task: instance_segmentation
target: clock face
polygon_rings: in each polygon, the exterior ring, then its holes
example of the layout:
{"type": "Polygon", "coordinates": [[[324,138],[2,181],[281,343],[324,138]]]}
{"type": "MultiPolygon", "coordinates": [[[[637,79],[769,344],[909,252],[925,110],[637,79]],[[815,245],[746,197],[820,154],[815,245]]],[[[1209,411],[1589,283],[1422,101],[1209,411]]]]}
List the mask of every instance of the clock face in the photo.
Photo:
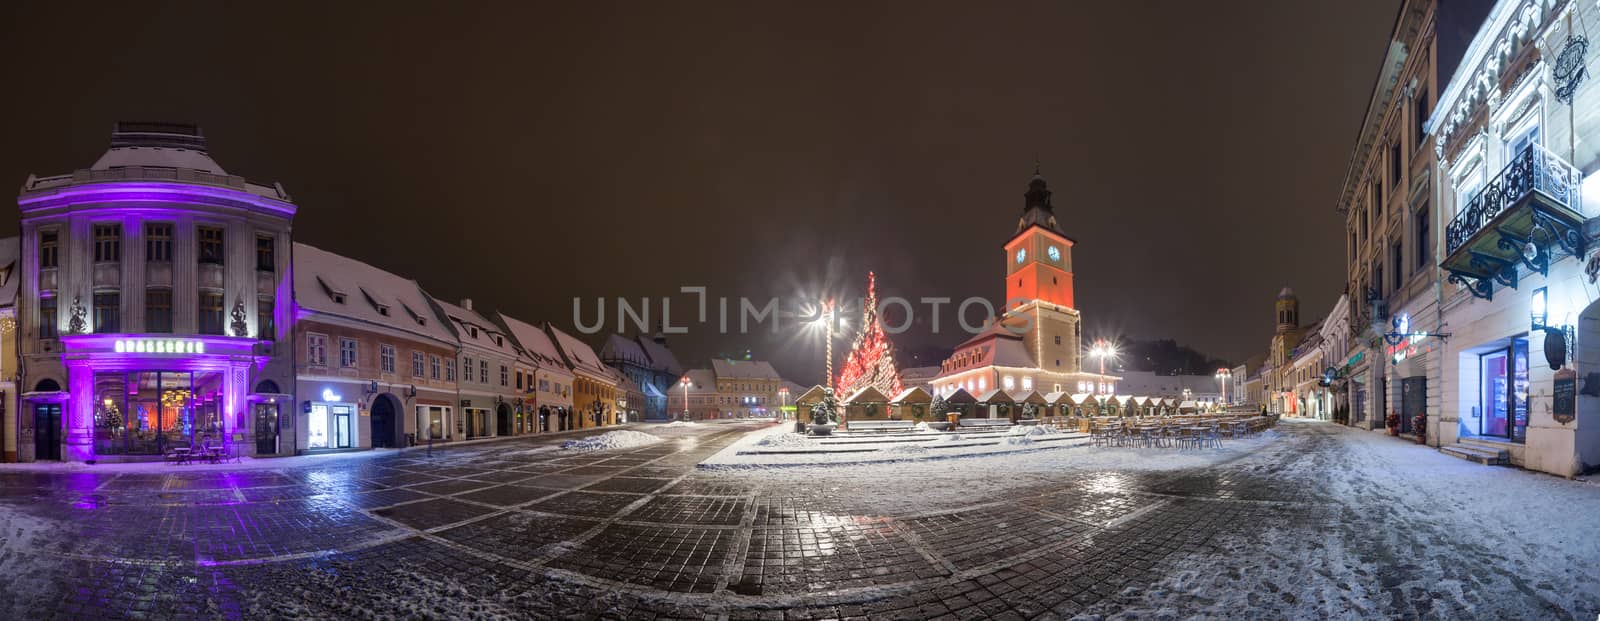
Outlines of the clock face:
{"type": "Polygon", "coordinates": [[[1048,247],[1047,252],[1048,255],[1051,260],[1059,262],[1061,258],[1060,252],[1057,247],[1052,245],[1048,247]]]}
{"type": "Polygon", "coordinates": [[[1015,260],[1019,265],[1025,260],[1027,252],[1025,248],[1019,248],[1015,256],[1015,260]]]}

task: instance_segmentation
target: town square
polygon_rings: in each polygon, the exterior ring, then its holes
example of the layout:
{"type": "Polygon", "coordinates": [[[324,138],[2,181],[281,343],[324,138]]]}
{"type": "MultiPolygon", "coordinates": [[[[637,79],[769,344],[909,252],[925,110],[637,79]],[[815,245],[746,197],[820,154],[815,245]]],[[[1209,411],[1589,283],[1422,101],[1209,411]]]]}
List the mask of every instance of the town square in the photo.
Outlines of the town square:
{"type": "Polygon", "coordinates": [[[0,176],[18,181],[15,207],[0,214],[0,614],[13,619],[1582,619],[1600,616],[1600,106],[1589,27],[1600,28],[1600,4],[1587,0],[1365,0],[1347,3],[416,3],[258,6],[169,3],[83,7],[24,1],[0,22],[0,67],[19,90],[4,105],[0,176]]]}

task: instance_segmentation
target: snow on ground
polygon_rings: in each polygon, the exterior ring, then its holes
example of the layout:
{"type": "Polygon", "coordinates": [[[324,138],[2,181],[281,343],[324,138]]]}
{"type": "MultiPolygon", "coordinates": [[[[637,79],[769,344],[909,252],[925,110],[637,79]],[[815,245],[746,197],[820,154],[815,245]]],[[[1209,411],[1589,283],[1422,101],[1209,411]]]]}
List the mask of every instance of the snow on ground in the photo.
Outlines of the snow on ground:
{"type": "Polygon", "coordinates": [[[591,437],[566,441],[562,446],[563,449],[584,451],[591,450],[603,450],[633,448],[655,444],[664,440],[660,437],[649,434],[631,430],[615,430],[591,437]]]}
{"type": "Polygon", "coordinates": [[[1290,425],[1318,425],[1309,450],[1247,458],[1231,467],[1326,491],[1335,525],[1263,524],[1258,531],[1215,540],[1215,551],[1178,560],[1159,584],[1143,592],[1128,592],[1099,608],[1117,619],[1160,617],[1182,610],[1181,618],[1229,618],[1246,609],[1261,617],[1366,619],[1396,616],[1396,607],[1415,606],[1426,616],[1445,618],[1570,618],[1570,610],[1593,616],[1600,611],[1600,486],[1512,468],[1482,466],[1379,432],[1358,431],[1318,422],[1285,422],[1290,425]],[[1513,593],[1517,597],[1486,597],[1478,593],[1513,593]]]}
{"type": "Polygon", "coordinates": [[[668,423],[663,426],[668,427],[696,427],[700,426],[700,423],[689,421],[684,421],[681,420],[668,423]]]}
{"type": "Polygon", "coordinates": [[[789,427],[780,425],[751,433],[702,463],[703,468],[730,467],[770,467],[808,465],[841,465],[912,459],[942,459],[1015,452],[1081,447],[1089,443],[1089,437],[1075,434],[1058,434],[1054,429],[1043,427],[1014,427],[1007,431],[967,435],[938,432],[842,435],[821,438],[809,437],[788,431],[789,427]],[[1046,442],[1034,442],[1045,438],[1052,438],[1046,442]]]}

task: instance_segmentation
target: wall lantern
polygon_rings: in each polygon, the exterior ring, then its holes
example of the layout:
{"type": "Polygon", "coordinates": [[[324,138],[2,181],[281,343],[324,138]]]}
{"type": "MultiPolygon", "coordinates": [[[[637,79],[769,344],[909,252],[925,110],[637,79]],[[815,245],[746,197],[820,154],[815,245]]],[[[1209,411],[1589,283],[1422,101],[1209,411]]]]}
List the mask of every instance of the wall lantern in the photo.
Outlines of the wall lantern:
{"type": "Polygon", "coordinates": [[[1535,331],[1544,330],[1548,327],[1548,290],[1544,287],[1533,290],[1530,308],[1531,329],[1535,331]]]}
{"type": "Polygon", "coordinates": [[[1571,338],[1567,325],[1553,326],[1549,324],[1549,302],[1547,288],[1542,287],[1533,291],[1530,306],[1530,315],[1531,331],[1544,333],[1544,350],[1546,361],[1552,370],[1559,370],[1564,366],[1568,358],[1568,345],[1571,338]]]}

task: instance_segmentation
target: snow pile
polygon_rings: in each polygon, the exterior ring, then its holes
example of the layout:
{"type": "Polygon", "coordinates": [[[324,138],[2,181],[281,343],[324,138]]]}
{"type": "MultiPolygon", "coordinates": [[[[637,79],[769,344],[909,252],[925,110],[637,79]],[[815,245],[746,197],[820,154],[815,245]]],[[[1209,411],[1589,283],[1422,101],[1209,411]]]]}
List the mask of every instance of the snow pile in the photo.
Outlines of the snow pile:
{"type": "Polygon", "coordinates": [[[955,433],[946,433],[938,437],[938,441],[958,441],[962,439],[961,434],[955,433]]]}
{"type": "Polygon", "coordinates": [[[755,442],[757,446],[766,447],[789,448],[810,448],[819,446],[819,443],[806,437],[802,434],[790,432],[766,436],[755,442]]]}
{"type": "Polygon", "coordinates": [[[1012,426],[1006,433],[1011,436],[1022,436],[1031,437],[1036,436],[1051,435],[1057,432],[1051,427],[1032,425],[1030,426],[1012,426]]]}
{"type": "Polygon", "coordinates": [[[660,437],[632,430],[615,430],[597,436],[567,441],[562,445],[562,449],[583,451],[588,450],[602,450],[632,448],[650,445],[663,441],[660,437]]]}
{"type": "Polygon", "coordinates": [[[1030,445],[1034,442],[1028,435],[1012,434],[1008,434],[1003,440],[1003,445],[1020,446],[1030,445]]]}
{"type": "Polygon", "coordinates": [[[914,430],[919,432],[924,431],[932,431],[933,429],[929,426],[927,422],[919,422],[914,426],[914,430]]]}
{"type": "Polygon", "coordinates": [[[689,421],[684,421],[680,420],[678,421],[674,421],[665,425],[667,427],[696,427],[700,426],[700,423],[689,421]]]}
{"type": "Polygon", "coordinates": [[[928,453],[929,449],[923,446],[915,444],[902,444],[883,449],[881,451],[885,453],[907,455],[922,455],[928,453]]]}

